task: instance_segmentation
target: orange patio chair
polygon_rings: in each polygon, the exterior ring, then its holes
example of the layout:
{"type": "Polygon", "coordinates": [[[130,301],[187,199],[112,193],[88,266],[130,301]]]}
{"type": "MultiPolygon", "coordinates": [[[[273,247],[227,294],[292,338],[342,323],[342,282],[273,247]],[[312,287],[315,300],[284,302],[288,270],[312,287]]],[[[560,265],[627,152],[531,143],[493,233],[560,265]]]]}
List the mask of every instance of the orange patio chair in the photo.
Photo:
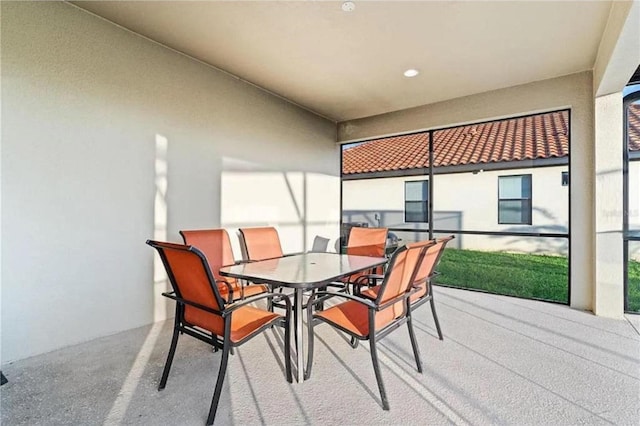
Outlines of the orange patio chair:
{"type": "MultiPolygon", "coordinates": [[[[418,290],[410,298],[412,310],[429,301],[438,335],[440,340],[444,340],[435,308],[432,287],[432,279],[438,274],[435,270],[440,260],[448,242],[455,238],[453,235],[438,239],[427,250],[419,265],[413,284],[418,290]]],[[[363,296],[375,299],[382,286],[375,286],[361,292],[363,296]]],[[[424,243],[416,243],[407,245],[409,247],[424,243]]]]}
{"type": "Polygon", "coordinates": [[[400,248],[393,254],[379,290],[374,300],[343,293],[320,291],[316,293],[308,303],[307,314],[311,322],[309,329],[309,347],[305,380],[310,377],[313,360],[314,330],[315,323],[324,322],[358,340],[369,340],[372,362],[384,410],[388,410],[389,406],[378,362],[376,342],[406,322],[418,371],[422,372],[420,356],[411,321],[411,312],[409,298],[419,290],[413,287],[418,268],[427,250],[434,242],[429,241],[400,248]],[[312,306],[329,297],[345,298],[349,300],[312,315],[312,306]]]}
{"type": "Polygon", "coordinates": [[[241,285],[237,279],[226,277],[222,277],[219,273],[220,267],[232,265],[236,263],[234,257],[228,233],[225,229],[209,229],[205,230],[185,230],[179,231],[185,244],[197,247],[206,257],[210,267],[222,296],[229,302],[267,292],[270,289],[265,285],[241,285]]]}
{"type": "Polygon", "coordinates": [[[159,385],[159,390],[164,390],[180,334],[187,334],[222,350],[222,359],[207,420],[207,425],[213,424],[222,390],[230,349],[239,346],[275,324],[279,324],[285,326],[284,352],[285,370],[287,381],[292,382],[290,358],[290,319],[291,305],[287,297],[279,294],[268,293],[255,296],[241,301],[230,303],[223,298],[204,254],[196,247],[148,240],[147,244],[158,250],[174,291],[162,294],[176,301],[176,310],[172,341],[159,385]],[[247,305],[264,298],[273,299],[281,299],[285,302],[287,309],[285,316],[247,305]]]}
{"type": "MultiPolygon", "coordinates": [[[[346,249],[346,253],[350,255],[355,255],[379,257],[384,257],[386,253],[386,245],[388,232],[387,228],[352,227],[350,231],[346,249]]],[[[383,267],[378,267],[373,270],[365,271],[360,272],[345,279],[344,282],[352,285],[354,294],[359,294],[362,286],[369,284],[366,280],[362,280],[361,277],[376,274],[382,274],[383,267]]]]}
{"type": "MultiPolygon", "coordinates": [[[[273,227],[253,227],[251,228],[240,228],[240,242],[244,255],[245,260],[250,261],[257,261],[283,257],[284,255],[277,230],[273,227]]],[[[268,310],[273,311],[273,303],[269,301],[268,306],[268,310]]],[[[275,305],[279,307],[283,307],[279,304],[275,305]]]]}
{"type": "Polygon", "coordinates": [[[284,256],[277,230],[272,227],[255,227],[253,228],[240,228],[241,241],[245,255],[245,259],[251,261],[256,261],[282,257],[284,256]]]}

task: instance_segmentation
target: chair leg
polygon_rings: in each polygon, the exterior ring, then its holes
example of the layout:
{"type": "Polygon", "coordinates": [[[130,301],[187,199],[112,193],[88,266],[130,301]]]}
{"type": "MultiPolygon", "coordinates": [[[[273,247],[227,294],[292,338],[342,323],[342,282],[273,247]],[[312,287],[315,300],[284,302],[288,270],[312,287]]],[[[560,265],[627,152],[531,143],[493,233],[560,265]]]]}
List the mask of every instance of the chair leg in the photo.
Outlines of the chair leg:
{"type": "Polygon", "coordinates": [[[388,411],[390,409],[385,390],[381,374],[377,355],[376,340],[374,335],[370,335],[370,351],[374,370],[379,390],[381,397],[383,409],[388,411]]]}
{"type": "Polygon", "coordinates": [[[350,346],[355,349],[356,348],[357,348],[359,344],[359,340],[357,338],[353,337],[351,337],[350,342],[350,346]]]}
{"type": "MultiPolygon", "coordinates": [[[[294,297],[293,310],[293,325],[295,330],[294,337],[295,342],[294,343],[296,348],[298,348],[298,335],[301,331],[297,330],[298,321],[298,317],[295,298],[294,297]]],[[[299,372],[298,375],[300,374],[299,372]]]]}
{"type": "MultiPolygon", "coordinates": [[[[274,312],[274,307],[273,302],[271,298],[267,299],[267,310],[271,312],[274,312]]],[[[269,292],[274,293],[275,293],[276,288],[272,286],[269,287],[269,292]]],[[[282,293],[282,287],[279,287],[278,289],[279,293],[282,293]]]]}
{"type": "MultiPolygon", "coordinates": [[[[164,389],[166,385],[167,380],[171,367],[180,333],[178,328],[179,324],[179,318],[180,317],[176,316],[172,340],[163,371],[160,382],[158,388],[159,391],[164,389]]],[[[178,315],[178,312],[175,313],[178,315]]]]}
{"type": "Polygon", "coordinates": [[[443,336],[441,330],[434,303],[433,294],[434,293],[431,294],[430,303],[433,316],[439,338],[439,340],[443,340],[443,336]]]}
{"type": "Polygon", "coordinates": [[[407,316],[407,324],[408,328],[414,356],[416,363],[418,372],[421,373],[423,372],[420,357],[419,349],[412,324],[412,321],[410,313],[407,316]]]}
{"type": "Polygon", "coordinates": [[[358,296],[362,295],[361,294],[360,290],[360,286],[359,285],[354,283],[355,284],[352,284],[353,291],[353,295],[358,296]]]}
{"type": "MultiPolygon", "coordinates": [[[[211,336],[212,340],[216,341],[217,339],[217,337],[215,333],[212,333],[211,336]]],[[[213,353],[218,352],[218,348],[217,346],[213,346],[213,353]]]]}
{"type": "Polygon", "coordinates": [[[312,312],[308,304],[307,309],[308,314],[307,318],[308,324],[307,323],[308,337],[308,345],[307,362],[306,369],[304,373],[304,380],[309,380],[313,363],[314,347],[314,342],[313,317],[312,312]]]}
{"type": "MultiPolygon", "coordinates": [[[[319,303],[316,309],[318,311],[323,311],[324,309],[324,301],[319,303]]],[[[325,286],[318,289],[320,291],[327,291],[327,287],[325,286]]],[[[315,289],[312,293],[312,295],[315,294],[315,289]]]]}
{"type": "Polygon", "coordinates": [[[210,409],[207,420],[207,425],[212,425],[214,421],[220,398],[223,384],[226,373],[230,349],[230,341],[227,333],[226,332],[227,336],[225,336],[222,357],[219,371],[214,393],[212,400],[210,409]]]}
{"type": "Polygon", "coordinates": [[[285,366],[286,376],[287,382],[292,383],[293,381],[292,377],[291,360],[291,338],[290,333],[291,335],[290,312],[285,319],[285,335],[284,339],[285,339],[284,345],[285,355],[285,366]]]}

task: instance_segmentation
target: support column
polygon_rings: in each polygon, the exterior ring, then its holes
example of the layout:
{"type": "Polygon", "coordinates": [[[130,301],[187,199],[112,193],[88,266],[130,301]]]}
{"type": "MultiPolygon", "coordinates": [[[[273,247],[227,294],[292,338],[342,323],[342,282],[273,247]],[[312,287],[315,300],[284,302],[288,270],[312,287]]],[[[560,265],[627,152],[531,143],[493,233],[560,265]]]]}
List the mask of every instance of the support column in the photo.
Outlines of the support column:
{"type": "MultiPolygon", "coordinates": [[[[596,315],[617,318],[622,318],[624,313],[623,300],[623,163],[623,119],[622,92],[595,97],[594,115],[595,131],[595,207],[595,280],[593,292],[593,310],[596,315]]],[[[581,182],[573,182],[575,186],[581,182]]]]}

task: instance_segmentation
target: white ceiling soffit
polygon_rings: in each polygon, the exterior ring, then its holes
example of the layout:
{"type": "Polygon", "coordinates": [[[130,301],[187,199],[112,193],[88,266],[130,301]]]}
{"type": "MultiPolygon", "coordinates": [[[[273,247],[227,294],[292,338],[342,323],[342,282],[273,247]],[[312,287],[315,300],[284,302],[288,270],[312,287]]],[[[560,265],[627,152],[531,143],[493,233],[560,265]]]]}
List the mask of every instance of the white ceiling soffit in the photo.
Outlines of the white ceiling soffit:
{"type": "Polygon", "coordinates": [[[592,69],[611,5],[611,1],[583,1],[439,2],[355,1],[355,11],[343,12],[341,2],[310,1],[212,2],[99,1],[73,3],[131,30],[242,78],[336,121],[341,121],[369,116],[592,69]],[[405,78],[402,73],[409,68],[419,69],[420,74],[413,78],[405,78]]]}

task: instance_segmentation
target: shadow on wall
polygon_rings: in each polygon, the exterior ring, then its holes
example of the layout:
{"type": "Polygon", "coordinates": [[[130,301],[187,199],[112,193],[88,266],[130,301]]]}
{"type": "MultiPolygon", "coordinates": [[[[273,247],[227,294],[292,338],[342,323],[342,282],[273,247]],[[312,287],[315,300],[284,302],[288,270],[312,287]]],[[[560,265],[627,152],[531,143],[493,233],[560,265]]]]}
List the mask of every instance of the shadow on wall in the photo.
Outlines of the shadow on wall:
{"type": "MultiPolygon", "coordinates": [[[[471,235],[457,234],[449,248],[489,251],[501,251],[566,256],[568,252],[568,238],[529,237],[484,235],[471,235]]],[[[398,237],[402,239],[401,243],[420,241],[428,238],[428,223],[404,223],[404,210],[344,210],[342,216],[344,224],[351,224],[358,226],[401,228],[407,231],[393,231],[398,237]]],[[[459,211],[434,211],[434,230],[463,230],[463,213],[459,211]]],[[[523,225],[504,226],[498,231],[516,233],[520,232],[564,234],[568,233],[568,226],[561,224],[556,225],[543,225],[539,226],[523,225]]],[[[543,218],[545,222],[553,223],[558,221],[557,217],[547,209],[533,207],[534,217],[543,218]]],[[[436,237],[444,235],[436,233],[436,237]]],[[[473,231],[483,231],[481,228],[473,231]]]]}
{"type": "MultiPolygon", "coordinates": [[[[167,241],[167,221],[168,215],[167,200],[168,178],[168,141],[166,137],[156,134],[155,139],[155,180],[154,215],[154,230],[153,239],[161,241],[167,241]]],[[[167,299],[160,294],[169,290],[169,282],[163,265],[159,256],[153,255],[153,322],[165,320],[174,314],[167,299]]]]}
{"type": "MultiPolygon", "coordinates": [[[[517,237],[489,236],[494,240],[502,240],[503,251],[543,255],[551,255],[566,256],[568,252],[568,247],[569,239],[560,237],[517,237]]],[[[526,231],[518,227],[506,228],[503,232],[525,232],[548,233],[565,233],[567,228],[559,225],[550,225],[548,226],[536,226],[528,227],[526,231]]]]}
{"type": "MultiPolygon", "coordinates": [[[[340,198],[340,177],[317,173],[294,171],[270,170],[256,164],[234,159],[224,158],[221,179],[220,222],[231,234],[235,234],[239,227],[272,226],[277,228],[285,253],[297,252],[311,250],[317,237],[334,240],[339,237],[340,198]]],[[[231,238],[235,253],[241,253],[237,238],[231,238]]]]}
{"type": "MultiPolygon", "coordinates": [[[[505,251],[522,252],[532,254],[567,256],[569,240],[568,238],[536,237],[511,237],[491,236],[492,239],[502,239],[505,251]]],[[[523,232],[564,234],[568,233],[568,226],[561,224],[555,225],[543,225],[539,226],[531,225],[516,225],[504,228],[500,231],[507,232],[523,232]]],[[[558,222],[557,218],[553,213],[546,209],[533,207],[534,217],[541,216],[548,222],[558,222]]]]}

